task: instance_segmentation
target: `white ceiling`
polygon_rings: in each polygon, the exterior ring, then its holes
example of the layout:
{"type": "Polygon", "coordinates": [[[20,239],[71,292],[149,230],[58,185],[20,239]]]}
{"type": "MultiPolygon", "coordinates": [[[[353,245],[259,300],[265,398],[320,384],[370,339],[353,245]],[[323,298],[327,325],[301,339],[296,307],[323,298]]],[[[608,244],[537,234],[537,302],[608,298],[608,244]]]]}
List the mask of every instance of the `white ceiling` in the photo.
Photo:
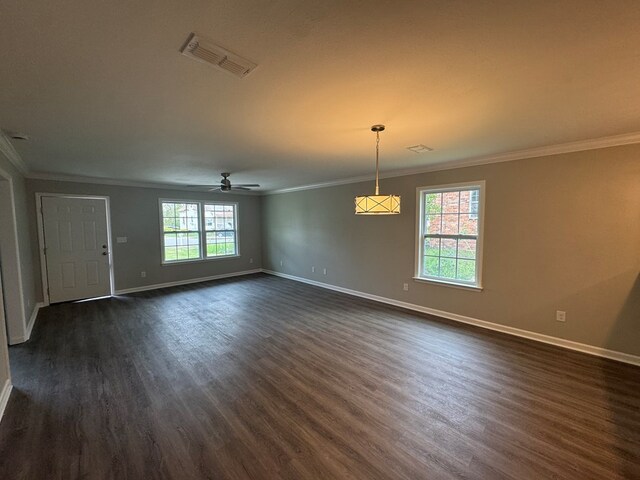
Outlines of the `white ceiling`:
{"type": "Polygon", "coordinates": [[[3,0],[0,6],[0,128],[27,133],[32,139],[13,144],[32,171],[138,181],[181,183],[218,182],[220,171],[231,171],[236,182],[260,182],[266,190],[370,174],[374,165],[374,136],[368,129],[374,122],[388,125],[381,139],[381,170],[398,170],[523,149],[640,131],[640,1],[559,1],[477,1],[211,0],[203,1],[3,0]],[[192,31],[260,65],[242,80],[180,55],[178,50],[192,31]],[[421,156],[404,149],[420,142],[436,149],[421,156]]]}

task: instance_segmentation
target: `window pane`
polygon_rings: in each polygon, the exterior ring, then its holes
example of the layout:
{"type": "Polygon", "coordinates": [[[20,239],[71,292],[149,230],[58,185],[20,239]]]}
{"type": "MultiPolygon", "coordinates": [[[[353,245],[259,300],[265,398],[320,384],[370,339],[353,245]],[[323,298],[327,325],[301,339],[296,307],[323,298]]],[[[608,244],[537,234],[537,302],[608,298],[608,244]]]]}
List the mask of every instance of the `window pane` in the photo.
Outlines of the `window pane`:
{"type": "Polygon", "coordinates": [[[175,211],[175,207],[173,203],[164,202],[163,201],[162,206],[163,217],[174,217],[176,216],[175,211]]]}
{"type": "Polygon", "coordinates": [[[435,256],[439,256],[440,248],[440,239],[436,238],[428,238],[424,240],[424,255],[435,256]]]}
{"type": "Polygon", "coordinates": [[[477,216],[469,215],[460,215],[460,234],[465,235],[478,235],[478,221],[477,216]]]}
{"type": "Polygon", "coordinates": [[[442,213],[442,205],[441,207],[442,199],[442,193],[430,193],[425,195],[425,214],[429,215],[438,214],[442,213]]]}
{"type": "Polygon", "coordinates": [[[235,254],[235,243],[226,243],[226,252],[224,252],[228,255],[231,254],[235,254]]]}
{"type": "Polygon", "coordinates": [[[457,239],[442,239],[440,256],[444,257],[448,257],[455,258],[457,250],[457,239]]]}
{"type": "Polygon", "coordinates": [[[453,192],[446,192],[442,193],[443,213],[459,213],[459,200],[460,196],[458,190],[453,192]]]}
{"type": "Polygon", "coordinates": [[[222,242],[217,243],[213,243],[207,246],[207,255],[211,257],[216,257],[222,255],[229,255],[235,253],[235,247],[232,243],[228,253],[227,250],[227,244],[222,242]]]}
{"type": "Polygon", "coordinates": [[[457,214],[444,214],[442,217],[442,234],[453,235],[458,235],[458,223],[460,216],[457,214]]]}
{"type": "Polygon", "coordinates": [[[187,239],[188,245],[199,245],[200,241],[200,237],[199,233],[191,233],[187,234],[187,239]]]}
{"type": "Polygon", "coordinates": [[[441,229],[442,215],[427,215],[425,221],[425,234],[437,234],[441,233],[441,229]]]}
{"type": "Polygon", "coordinates": [[[170,232],[175,231],[178,229],[177,224],[178,223],[174,216],[170,218],[164,218],[163,223],[165,233],[166,231],[170,232]]]}
{"type": "Polygon", "coordinates": [[[460,192],[460,213],[464,213],[468,214],[472,211],[470,210],[469,209],[469,199],[471,195],[471,190],[464,190],[460,192]]]}
{"type": "Polygon", "coordinates": [[[476,264],[475,260],[458,260],[458,264],[457,279],[465,281],[471,282],[475,281],[475,272],[476,264]]]}
{"type": "Polygon", "coordinates": [[[189,234],[187,233],[182,233],[182,232],[176,234],[176,243],[178,247],[187,246],[188,244],[189,234]]]}
{"type": "Polygon", "coordinates": [[[432,257],[428,256],[424,258],[424,274],[430,276],[436,277],[439,276],[439,261],[440,261],[438,257],[432,257]]]}
{"type": "Polygon", "coordinates": [[[188,253],[188,258],[191,259],[196,259],[200,257],[200,249],[199,245],[189,245],[187,249],[188,253]]]}
{"type": "Polygon", "coordinates": [[[173,261],[177,259],[177,248],[175,247],[165,247],[164,252],[164,257],[165,261],[173,261]]]}
{"type": "Polygon", "coordinates": [[[458,241],[458,250],[457,254],[458,258],[467,258],[474,259],[476,256],[476,240],[462,239],[458,241]]]}
{"type": "Polygon", "coordinates": [[[453,279],[456,278],[456,259],[450,258],[440,258],[440,277],[449,278],[453,279]]]}
{"type": "Polygon", "coordinates": [[[199,215],[198,209],[198,205],[196,204],[187,204],[187,208],[186,209],[188,218],[189,217],[193,217],[197,218],[199,215]]]}
{"type": "Polygon", "coordinates": [[[164,236],[164,246],[167,247],[175,247],[177,244],[176,238],[176,234],[174,233],[165,233],[164,236]]]}
{"type": "Polygon", "coordinates": [[[184,229],[193,231],[195,230],[199,230],[199,222],[197,217],[187,217],[186,222],[186,228],[184,229]]]}

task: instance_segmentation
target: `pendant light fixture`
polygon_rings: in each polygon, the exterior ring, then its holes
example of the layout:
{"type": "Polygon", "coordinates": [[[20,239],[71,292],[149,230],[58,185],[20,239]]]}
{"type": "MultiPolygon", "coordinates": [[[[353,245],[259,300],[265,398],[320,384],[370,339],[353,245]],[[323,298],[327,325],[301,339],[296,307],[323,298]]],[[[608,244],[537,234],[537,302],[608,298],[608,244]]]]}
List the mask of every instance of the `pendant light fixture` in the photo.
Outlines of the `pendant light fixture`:
{"type": "Polygon", "coordinates": [[[360,215],[387,215],[400,213],[400,196],[396,195],[379,195],[379,144],[380,138],[379,133],[385,130],[385,125],[373,125],[371,130],[376,133],[376,165],[375,188],[375,195],[355,196],[355,214],[360,215]]]}

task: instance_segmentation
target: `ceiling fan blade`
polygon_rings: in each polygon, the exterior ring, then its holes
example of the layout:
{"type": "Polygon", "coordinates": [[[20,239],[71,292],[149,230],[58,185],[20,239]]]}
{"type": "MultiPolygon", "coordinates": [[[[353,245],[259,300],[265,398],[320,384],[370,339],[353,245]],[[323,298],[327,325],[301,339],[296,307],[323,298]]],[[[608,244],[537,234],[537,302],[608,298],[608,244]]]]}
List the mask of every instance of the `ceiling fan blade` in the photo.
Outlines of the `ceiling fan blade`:
{"type": "Polygon", "coordinates": [[[208,191],[213,192],[220,191],[222,190],[221,187],[215,187],[213,188],[209,188],[208,191]]]}
{"type": "Polygon", "coordinates": [[[252,189],[242,186],[236,186],[234,185],[230,188],[233,190],[240,190],[245,191],[249,191],[252,189]]]}
{"type": "Polygon", "coordinates": [[[233,184],[234,187],[260,187],[260,185],[258,184],[233,184]]]}
{"type": "Polygon", "coordinates": [[[209,184],[207,185],[186,185],[187,188],[207,188],[216,187],[216,185],[214,184],[209,184]]]}

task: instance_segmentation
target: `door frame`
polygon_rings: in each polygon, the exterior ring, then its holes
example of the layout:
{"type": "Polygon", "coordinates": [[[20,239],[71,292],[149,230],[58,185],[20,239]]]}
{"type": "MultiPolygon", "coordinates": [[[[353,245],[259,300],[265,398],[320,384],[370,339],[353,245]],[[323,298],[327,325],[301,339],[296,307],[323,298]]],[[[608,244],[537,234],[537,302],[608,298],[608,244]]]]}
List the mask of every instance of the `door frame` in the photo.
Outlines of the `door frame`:
{"type": "Polygon", "coordinates": [[[5,261],[3,266],[4,282],[4,303],[7,315],[5,319],[9,344],[17,344],[27,340],[27,318],[24,302],[24,297],[22,277],[22,269],[20,251],[20,244],[18,236],[14,183],[13,175],[0,168],[0,181],[7,182],[9,202],[3,206],[9,218],[9,224],[7,229],[0,233],[0,243],[7,248],[3,250],[5,261]]]}
{"type": "Polygon", "coordinates": [[[50,305],[46,259],[45,254],[44,231],[44,224],[42,206],[42,197],[82,198],[96,200],[104,200],[106,205],[107,246],[109,254],[109,274],[110,296],[114,296],[114,265],[112,244],[111,231],[110,196],[102,196],[75,194],[35,192],[36,201],[38,242],[44,305],[46,306],[50,305]]]}

